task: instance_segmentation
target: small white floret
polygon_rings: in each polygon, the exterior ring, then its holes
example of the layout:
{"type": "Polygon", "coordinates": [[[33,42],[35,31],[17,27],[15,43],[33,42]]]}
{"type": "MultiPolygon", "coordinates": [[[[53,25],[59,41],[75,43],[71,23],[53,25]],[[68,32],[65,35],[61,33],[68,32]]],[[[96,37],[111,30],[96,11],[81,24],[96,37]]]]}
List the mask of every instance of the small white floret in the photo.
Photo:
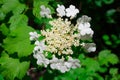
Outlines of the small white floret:
{"type": "Polygon", "coordinates": [[[58,16],[62,17],[65,16],[65,9],[64,5],[58,5],[58,8],[55,10],[58,12],[58,16]]]}
{"type": "Polygon", "coordinates": [[[40,10],[40,15],[43,17],[51,18],[51,10],[48,8],[47,8],[43,5],[40,6],[41,12],[40,10]]]}
{"type": "Polygon", "coordinates": [[[74,5],[70,5],[69,8],[66,9],[66,16],[69,17],[74,18],[77,14],[78,12],[79,14],[79,10],[75,8],[75,6],[74,5]]]}

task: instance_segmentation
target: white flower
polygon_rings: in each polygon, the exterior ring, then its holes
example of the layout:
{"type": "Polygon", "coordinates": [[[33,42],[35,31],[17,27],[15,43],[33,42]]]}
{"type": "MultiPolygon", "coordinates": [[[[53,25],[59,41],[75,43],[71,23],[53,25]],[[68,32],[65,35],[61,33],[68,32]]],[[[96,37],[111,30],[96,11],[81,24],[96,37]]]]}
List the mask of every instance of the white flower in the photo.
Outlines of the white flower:
{"type": "Polygon", "coordinates": [[[53,56],[52,60],[50,60],[50,65],[51,69],[55,69],[61,71],[62,73],[66,73],[64,72],[69,71],[69,67],[68,69],[67,66],[64,65],[64,59],[63,58],[61,59],[56,58],[54,55],[53,56]]]}
{"type": "Polygon", "coordinates": [[[35,45],[36,45],[33,52],[39,51],[40,53],[44,53],[43,52],[46,48],[46,44],[45,46],[44,41],[39,41],[41,42],[37,41],[36,40],[35,45]]]}
{"type": "Polygon", "coordinates": [[[40,15],[43,17],[51,18],[51,12],[49,8],[47,8],[43,5],[40,6],[41,12],[40,10],[40,15]]]}
{"type": "Polygon", "coordinates": [[[96,51],[96,47],[95,43],[84,43],[86,44],[82,47],[88,52],[92,52],[96,51]]]}
{"type": "Polygon", "coordinates": [[[37,64],[40,65],[44,65],[46,68],[49,63],[49,60],[46,58],[45,57],[42,53],[35,53],[33,54],[34,58],[38,59],[37,60],[37,64]]]}
{"type": "Polygon", "coordinates": [[[31,42],[33,40],[37,40],[37,39],[40,35],[36,33],[38,32],[31,32],[29,33],[31,42]]]}
{"type": "Polygon", "coordinates": [[[69,68],[76,68],[80,67],[80,61],[78,59],[74,59],[71,57],[69,57],[68,61],[65,62],[65,65],[69,68]]]}
{"type": "MultiPolygon", "coordinates": [[[[78,28],[80,31],[80,35],[85,36],[83,35],[88,35],[92,36],[94,32],[93,31],[92,29],[88,27],[87,29],[87,27],[81,28],[79,27],[82,25],[79,25],[78,28]]],[[[83,24],[82,26],[84,26],[83,24]]]]}
{"type": "Polygon", "coordinates": [[[62,17],[65,16],[65,9],[64,5],[58,5],[58,8],[55,10],[58,12],[58,16],[62,17]]]}
{"type": "Polygon", "coordinates": [[[56,58],[53,54],[53,57],[51,61],[50,59],[50,66],[53,70],[54,69],[61,71],[62,73],[66,73],[65,72],[70,70],[70,68],[76,68],[80,67],[80,61],[78,59],[74,59],[71,57],[69,57],[68,61],[64,61],[64,58],[60,59],[56,58]]]}
{"type": "Polygon", "coordinates": [[[77,20],[78,28],[78,29],[80,32],[81,38],[82,36],[84,40],[86,37],[92,38],[90,37],[92,37],[94,32],[93,31],[90,27],[90,23],[88,22],[92,19],[91,18],[85,15],[83,16],[77,20]]]}
{"type": "Polygon", "coordinates": [[[75,6],[74,5],[70,5],[69,8],[66,9],[66,16],[69,17],[74,18],[77,14],[78,12],[79,14],[79,10],[75,8],[75,6]]]}

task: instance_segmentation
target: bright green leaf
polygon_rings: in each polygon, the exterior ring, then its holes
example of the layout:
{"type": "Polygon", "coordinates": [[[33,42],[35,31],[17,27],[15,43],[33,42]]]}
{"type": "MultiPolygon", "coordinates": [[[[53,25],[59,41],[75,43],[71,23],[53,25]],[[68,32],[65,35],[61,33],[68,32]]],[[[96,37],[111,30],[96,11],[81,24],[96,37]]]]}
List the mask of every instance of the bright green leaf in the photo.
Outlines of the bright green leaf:
{"type": "Polygon", "coordinates": [[[15,9],[16,7],[17,5],[18,7],[19,1],[20,0],[4,0],[3,3],[2,8],[1,6],[1,10],[5,13],[11,12],[10,11],[15,9]]]}
{"type": "Polygon", "coordinates": [[[0,25],[0,30],[2,33],[2,34],[7,36],[9,32],[9,30],[5,24],[4,23],[0,25]]]}
{"type": "Polygon", "coordinates": [[[94,71],[92,72],[97,71],[101,68],[100,67],[99,63],[95,60],[90,58],[86,58],[83,62],[83,65],[86,67],[87,71],[94,71]]]}
{"type": "Polygon", "coordinates": [[[113,65],[118,63],[119,61],[118,57],[116,57],[118,56],[114,54],[110,54],[110,56],[109,54],[107,59],[112,65],[113,63],[113,65]]]}
{"type": "Polygon", "coordinates": [[[15,77],[19,78],[17,79],[22,79],[26,73],[29,67],[29,62],[20,62],[19,59],[14,59],[7,56],[8,57],[1,57],[0,60],[0,65],[1,63],[0,70],[2,72],[0,72],[4,77],[6,80],[14,80],[15,77]]]}
{"type": "Polygon", "coordinates": [[[31,45],[31,43],[29,39],[30,35],[29,37],[29,32],[33,31],[33,29],[31,27],[27,26],[19,26],[19,27],[12,31],[11,32],[7,37],[8,38],[4,39],[4,45],[3,46],[6,51],[10,54],[12,54],[16,52],[17,52],[19,57],[27,56],[31,54],[33,50],[34,45],[31,45]]]}
{"type": "Polygon", "coordinates": [[[20,4],[22,3],[18,4],[14,10],[13,9],[13,13],[14,15],[22,13],[26,8],[27,8],[25,4],[20,4]]]}
{"type": "Polygon", "coordinates": [[[26,15],[20,14],[22,15],[15,15],[10,18],[9,23],[11,23],[10,26],[10,30],[13,30],[17,28],[18,27],[22,26],[26,26],[28,22],[28,19],[26,15]]]}
{"type": "Polygon", "coordinates": [[[119,60],[118,57],[114,54],[110,52],[112,51],[108,50],[104,50],[100,52],[98,56],[99,61],[101,65],[106,65],[107,67],[109,62],[110,63],[114,65],[114,64],[118,63],[119,60]]]}

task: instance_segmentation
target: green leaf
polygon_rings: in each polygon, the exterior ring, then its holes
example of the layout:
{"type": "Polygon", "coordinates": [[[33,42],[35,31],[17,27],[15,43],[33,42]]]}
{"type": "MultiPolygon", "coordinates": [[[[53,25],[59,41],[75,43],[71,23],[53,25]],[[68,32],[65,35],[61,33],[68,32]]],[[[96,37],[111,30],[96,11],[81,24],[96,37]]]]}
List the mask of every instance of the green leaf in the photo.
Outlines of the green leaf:
{"type": "Polygon", "coordinates": [[[99,70],[100,68],[100,67],[99,63],[95,60],[90,58],[86,58],[83,62],[83,64],[86,68],[87,71],[91,71],[94,72],[99,70]]]}
{"type": "Polygon", "coordinates": [[[108,50],[104,50],[100,52],[98,56],[99,61],[101,65],[106,65],[107,67],[109,62],[110,63],[114,65],[114,64],[118,63],[119,60],[118,57],[114,54],[110,52],[112,51],[108,50]]]}
{"type": "Polygon", "coordinates": [[[113,0],[104,0],[102,1],[106,4],[111,4],[115,1],[113,0]]]}
{"type": "Polygon", "coordinates": [[[106,42],[107,41],[110,39],[108,35],[103,35],[102,39],[103,38],[106,42]]]}
{"type": "Polygon", "coordinates": [[[11,58],[8,56],[3,56],[5,57],[1,57],[0,60],[0,65],[1,63],[0,70],[2,72],[0,72],[4,77],[6,80],[14,80],[16,76],[18,79],[22,79],[25,75],[29,67],[29,65],[30,63],[26,61],[24,62],[20,62],[19,59],[15,59],[11,58]]]}
{"type": "Polygon", "coordinates": [[[118,39],[116,35],[112,34],[111,37],[114,41],[117,41],[118,39]]]}
{"type": "Polygon", "coordinates": [[[112,42],[110,41],[109,41],[104,42],[108,45],[112,46],[112,42]]]}
{"type": "Polygon", "coordinates": [[[112,65],[113,63],[113,65],[118,63],[119,61],[118,57],[116,57],[118,56],[114,54],[110,54],[110,56],[109,54],[107,59],[112,65]]]}
{"type": "Polygon", "coordinates": [[[95,0],[95,4],[99,7],[102,7],[102,0],[95,0]]]}
{"type": "Polygon", "coordinates": [[[1,31],[3,35],[7,36],[9,34],[9,30],[5,24],[4,23],[0,25],[0,31],[1,31]]]}
{"type": "Polygon", "coordinates": [[[0,9],[0,20],[4,20],[5,16],[6,16],[4,12],[0,9]]]}
{"type": "Polygon", "coordinates": [[[20,14],[26,9],[27,9],[26,5],[24,4],[20,4],[22,3],[18,4],[14,10],[13,9],[13,14],[16,15],[16,14],[20,14]]]}
{"type": "Polygon", "coordinates": [[[19,1],[17,0],[4,0],[3,3],[2,8],[1,6],[1,10],[5,13],[7,13],[15,9],[16,7],[17,5],[18,7],[19,1]]]}
{"type": "Polygon", "coordinates": [[[10,26],[10,30],[14,30],[15,29],[18,27],[22,26],[26,26],[28,22],[28,17],[26,15],[22,14],[20,15],[15,15],[10,18],[9,23],[11,23],[10,26]]]}
{"type": "Polygon", "coordinates": [[[33,50],[34,46],[35,45],[31,45],[31,43],[29,39],[30,35],[29,37],[29,32],[33,31],[33,29],[31,27],[27,26],[19,26],[19,27],[12,31],[10,33],[7,37],[8,38],[4,39],[3,44],[3,48],[10,54],[16,53],[17,51],[18,56],[21,57],[27,56],[31,54],[33,50]]]}
{"type": "Polygon", "coordinates": [[[3,76],[0,74],[0,80],[4,80],[3,76]]]}
{"type": "Polygon", "coordinates": [[[106,14],[107,22],[110,23],[115,23],[115,21],[113,17],[116,11],[115,9],[111,9],[107,11],[106,14]]]}
{"type": "Polygon", "coordinates": [[[111,68],[109,72],[110,74],[114,76],[114,75],[118,74],[118,68],[111,68]]]}

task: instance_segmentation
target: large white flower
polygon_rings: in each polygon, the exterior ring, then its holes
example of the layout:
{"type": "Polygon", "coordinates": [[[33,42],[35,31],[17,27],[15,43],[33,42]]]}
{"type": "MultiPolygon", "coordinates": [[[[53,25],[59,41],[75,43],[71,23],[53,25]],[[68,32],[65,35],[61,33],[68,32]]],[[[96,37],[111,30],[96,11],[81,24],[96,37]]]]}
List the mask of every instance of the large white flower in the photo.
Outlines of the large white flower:
{"type": "Polygon", "coordinates": [[[66,16],[69,17],[74,18],[77,14],[78,12],[79,14],[79,10],[75,8],[75,6],[74,5],[70,5],[69,8],[66,9],[66,16]]]}
{"type": "Polygon", "coordinates": [[[31,32],[29,33],[31,42],[33,40],[37,40],[40,35],[38,34],[36,33],[38,32],[31,32]]]}
{"type": "Polygon", "coordinates": [[[41,12],[40,10],[40,15],[43,17],[51,18],[51,10],[48,8],[47,8],[43,5],[40,6],[41,12]]]}
{"type": "Polygon", "coordinates": [[[58,5],[58,8],[55,10],[58,12],[58,16],[62,17],[65,16],[66,12],[65,14],[65,9],[64,5],[58,5]]]}

